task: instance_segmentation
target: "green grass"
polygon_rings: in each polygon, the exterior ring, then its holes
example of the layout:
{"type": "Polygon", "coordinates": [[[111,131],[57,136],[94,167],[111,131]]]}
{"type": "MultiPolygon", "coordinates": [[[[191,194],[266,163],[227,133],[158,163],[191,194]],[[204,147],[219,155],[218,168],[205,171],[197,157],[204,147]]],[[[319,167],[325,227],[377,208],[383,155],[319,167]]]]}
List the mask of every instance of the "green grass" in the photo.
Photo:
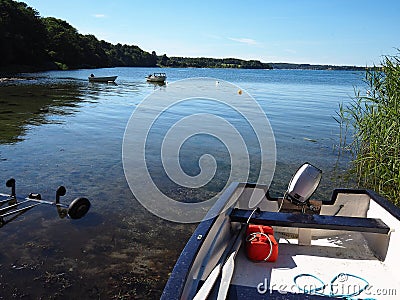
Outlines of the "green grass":
{"type": "Polygon", "coordinates": [[[354,155],[351,168],[351,174],[356,177],[359,187],[371,188],[396,204],[400,206],[400,158],[399,154],[400,140],[400,56],[385,57],[380,68],[367,69],[365,79],[368,86],[367,92],[363,94],[359,91],[355,92],[355,97],[351,103],[345,107],[340,105],[336,120],[340,124],[341,132],[341,149],[351,150],[354,155]],[[352,142],[348,145],[346,138],[349,131],[353,133],[352,142]]]}

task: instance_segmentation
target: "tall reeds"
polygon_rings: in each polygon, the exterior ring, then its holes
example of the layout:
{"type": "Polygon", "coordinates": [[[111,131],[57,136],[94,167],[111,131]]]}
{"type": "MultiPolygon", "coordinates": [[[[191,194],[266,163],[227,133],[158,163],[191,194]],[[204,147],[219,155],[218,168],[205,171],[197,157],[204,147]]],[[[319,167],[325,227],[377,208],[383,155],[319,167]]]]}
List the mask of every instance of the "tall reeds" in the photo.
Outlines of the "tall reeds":
{"type": "Polygon", "coordinates": [[[358,186],[373,189],[396,204],[400,206],[400,158],[399,154],[400,142],[400,56],[389,57],[385,56],[380,67],[366,70],[365,80],[368,87],[367,91],[363,93],[356,91],[354,100],[344,108],[341,104],[337,113],[339,118],[334,118],[339,122],[341,130],[341,146],[351,150],[354,155],[351,168],[352,175],[356,177],[358,186]],[[346,144],[346,133],[349,129],[353,134],[351,144],[346,144]]]}

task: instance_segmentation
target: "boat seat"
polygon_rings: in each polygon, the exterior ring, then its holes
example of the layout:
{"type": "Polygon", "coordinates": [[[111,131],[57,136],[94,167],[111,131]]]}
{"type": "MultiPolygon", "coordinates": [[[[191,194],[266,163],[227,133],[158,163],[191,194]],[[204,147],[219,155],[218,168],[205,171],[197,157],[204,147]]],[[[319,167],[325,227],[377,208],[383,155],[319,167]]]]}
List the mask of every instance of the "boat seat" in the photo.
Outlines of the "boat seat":
{"type": "MultiPolygon", "coordinates": [[[[375,218],[353,217],[338,216],[318,215],[312,215],[295,213],[269,212],[262,211],[254,214],[250,221],[252,224],[272,226],[289,227],[313,229],[338,230],[385,234],[389,234],[391,230],[381,219],[375,218]]],[[[246,223],[252,212],[251,210],[238,209],[234,209],[230,215],[231,221],[235,222],[246,223]]]]}

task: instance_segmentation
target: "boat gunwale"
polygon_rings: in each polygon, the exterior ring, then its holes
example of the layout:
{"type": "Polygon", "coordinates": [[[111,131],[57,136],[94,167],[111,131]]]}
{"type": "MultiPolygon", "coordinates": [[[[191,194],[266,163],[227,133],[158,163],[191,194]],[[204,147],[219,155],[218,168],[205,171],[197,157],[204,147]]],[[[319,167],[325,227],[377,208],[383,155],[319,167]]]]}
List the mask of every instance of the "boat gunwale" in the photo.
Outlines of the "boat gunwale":
{"type": "Polygon", "coordinates": [[[211,228],[220,216],[219,214],[215,214],[212,210],[215,209],[219,210],[223,208],[227,201],[243,183],[233,182],[217,201],[206,216],[203,221],[201,221],[189,239],[181,253],[176,263],[166,284],[160,299],[181,299],[187,279],[197,255],[201,248],[211,228]],[[213,214],[214,216],[210,218],[213,214]]]}
{"type": "Polygon", "coordinates": [[[367,195],[377,203],[380,205],[389,213],[394,217],[399,220],[400,220],[400,207],[398,207],[393,203],[387,199],[380,195],[374,191],[369,189],[357,189],[337,188],[339,189],[334,189],[331,198],[331,200],[327,201],[322,201],[323,206],[324,205],[333,205],[335,202],[339,194],[365,194],[367,195]]]}

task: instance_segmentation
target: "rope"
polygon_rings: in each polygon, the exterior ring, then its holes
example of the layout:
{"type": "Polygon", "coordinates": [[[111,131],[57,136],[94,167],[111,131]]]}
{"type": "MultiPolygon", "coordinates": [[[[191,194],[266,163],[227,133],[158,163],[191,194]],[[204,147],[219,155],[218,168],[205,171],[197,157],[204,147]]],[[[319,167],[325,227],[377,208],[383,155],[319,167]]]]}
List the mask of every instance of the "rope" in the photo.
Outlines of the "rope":
{"type": "Polygon", "coordinates": [[[340,273],[333,278],[330,283],[331,284],[330,291],[330,295],[337,297],[345,297],[349,298],[351,297],[360,295],[369,285],[368,281],[361,277],[356,275],[345,273],[340,273]],[[365,284],[365,286],[357,291],[353,292],[355,293],[347,294],[335,294],[333,291],[333,286],[334,282],[338,279],[343,278],[343,277],[348,278],[348,277],[352,277],[360,280],[364,282],[365,284]]]}
{"type": "Polygon", "coordinates": [[[324,294],[318,291],[325,289],[326,285],[321,279],[314,275],[310,274],[300,274],[294,277],[294,282],[297,288],[301,291],[305,293],[311,294],[314,293],[322,295],[324,294]],[[299,286],[296,281],[301,277],[310,277],[315,279],[321,283],[321,286],[313,289],[308,290],[299,286]]]}
{"type": "Polygon", "coordinates": [[[256,207],[252,212],[247,220],[246,225],[247,226],[248,226],[252,217],[255,213],[260,211],[259,207],[256,207]]]}
{"type": "Polygon", "coordinates": [[[353,274],[345,273],[340,273],[335,276],[329,283],[330,287],[329,296],[320,291],[325,289],[326,285],[321,279],[314,275],[310,274],[303,273],[295,276],[294,278],[294,282],[297,288],[301,291],[305,293],[311,294],[313,293],[326,296],[340,298],[351,299],[354,297],[359,295],[369,287],[369,284],[367,280],[359,276],[353,274]],[[338,279],[344,278],[348,279],[346,278],[350,277],[358,279],[365,283],[365,286],[352,293],[344,294],[338,294],[333,290],[334,284],[338,279]],[[302,277],[308,277],[313,278],[319,282],[321,286],[308,290],[298,285],[297,280],[302,277]]]}

